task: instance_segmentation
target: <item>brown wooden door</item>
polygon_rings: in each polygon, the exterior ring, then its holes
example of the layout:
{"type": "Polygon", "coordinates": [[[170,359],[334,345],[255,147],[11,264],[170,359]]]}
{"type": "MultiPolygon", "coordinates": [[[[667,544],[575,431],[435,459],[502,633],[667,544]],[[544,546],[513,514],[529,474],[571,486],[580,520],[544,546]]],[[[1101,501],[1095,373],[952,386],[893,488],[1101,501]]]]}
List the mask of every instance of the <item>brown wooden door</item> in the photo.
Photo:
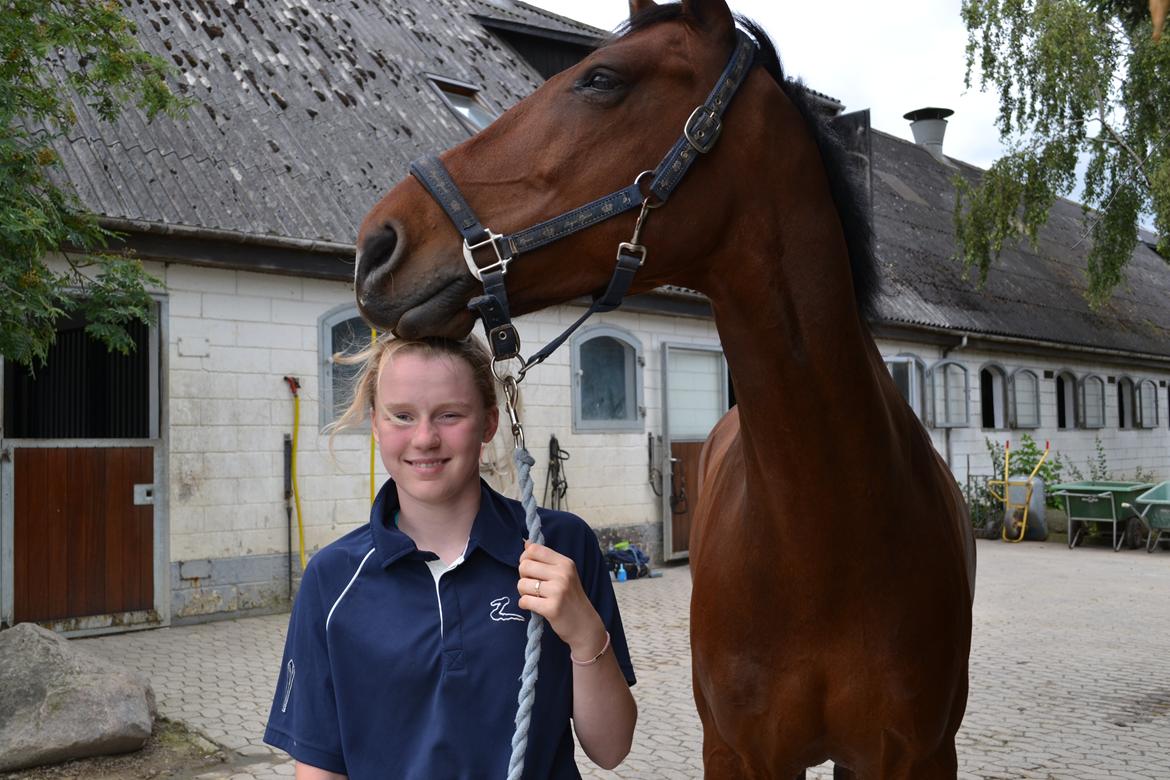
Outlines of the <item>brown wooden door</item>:
{"type": "Polygon", "coordinates": [[[14,487],[14,621],[45,621],[153,609],[153,506],[134,504],[134,484],[153,484],[153,449],[149,447],[76,447],[48,448],[18,447],[13,450],[14,487]]]}
{"type": "Polygon", "coordinates": [[[699,484],[698,470],[700,454],[704,442],[671,442],[672,469],[671,494],[667,497],[671,508],[671,549],[667,552],[673,557],[683,555],[688,551],[693,509],[696,503],[699,484]]]}

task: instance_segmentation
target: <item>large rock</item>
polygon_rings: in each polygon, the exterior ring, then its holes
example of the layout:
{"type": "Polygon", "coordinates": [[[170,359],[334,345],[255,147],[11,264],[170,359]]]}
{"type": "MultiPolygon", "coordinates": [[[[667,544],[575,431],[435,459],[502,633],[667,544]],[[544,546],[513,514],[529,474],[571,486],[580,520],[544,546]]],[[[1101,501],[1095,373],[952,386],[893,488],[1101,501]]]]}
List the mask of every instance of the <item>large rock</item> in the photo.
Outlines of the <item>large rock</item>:
{"type": "Polygon", "coordinates": [[[83,650],[56,633],[25,622],[0,633],[0,772],[92,756],[126,752],[140,749],[150,735],[156,710],[153,692],[147,682],[133,672],[83,650]]]}

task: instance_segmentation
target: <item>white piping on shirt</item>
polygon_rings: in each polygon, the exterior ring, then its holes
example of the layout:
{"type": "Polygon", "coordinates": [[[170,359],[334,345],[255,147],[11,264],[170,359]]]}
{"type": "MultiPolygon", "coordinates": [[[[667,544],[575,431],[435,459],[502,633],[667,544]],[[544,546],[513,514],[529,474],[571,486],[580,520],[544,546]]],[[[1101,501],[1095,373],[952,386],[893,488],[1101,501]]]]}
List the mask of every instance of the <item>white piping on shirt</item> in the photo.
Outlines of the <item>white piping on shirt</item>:
{"type": "Polygon", "coordinates": [[[452,570],[464,562],[465,550],[463,554],[449,564],[445,564],[440,558],[426,562],[434,580],[436,597],[438,605],[440,620],[440,627],[441,637],[444,637],[444,624],[442,603],[440,589],[439,591],[441,577],[447,572],[452,570]]]}
{"type": "Polygon", "coordinates": [[[359,564],[351,579],[333,604],[327,616],[325,624],[325,630],[328,631],[329,623],[333,614],[337,607],[357,578],[366,561],[372,555],[376,548],[372,547],[359,564]]]}

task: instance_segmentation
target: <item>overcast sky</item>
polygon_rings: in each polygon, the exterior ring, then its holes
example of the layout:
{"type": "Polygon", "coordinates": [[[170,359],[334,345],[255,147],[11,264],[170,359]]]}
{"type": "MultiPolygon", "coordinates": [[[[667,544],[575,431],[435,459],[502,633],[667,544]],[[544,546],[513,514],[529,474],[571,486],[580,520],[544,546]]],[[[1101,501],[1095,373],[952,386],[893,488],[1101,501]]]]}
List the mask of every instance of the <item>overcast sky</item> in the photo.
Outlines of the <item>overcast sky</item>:
{"type": "MultiPolygon", "coordinates": [[[[1001,149],[994,123],[997,99],[993,93],[981,93],[976,83],[969,91],[964,88],[966,32],[959,15],[960,0],[903,0],[899,3],[853,0],[826,2],[794,2],[790,0],[730,0],[731,9],[757,21],[774,40],[787,75],[802,78],[809,87],[843,101],[847,111],[869,108],[874,128],[911,140],[909,125],[902,115],[918,107],[933,106],[953,109],[944,141],[944,154],[986,169],[1001,149]]],[[[526,0],[554,12],[605,29],[615,28],[628,14],[627,0],[526,0]]]]}

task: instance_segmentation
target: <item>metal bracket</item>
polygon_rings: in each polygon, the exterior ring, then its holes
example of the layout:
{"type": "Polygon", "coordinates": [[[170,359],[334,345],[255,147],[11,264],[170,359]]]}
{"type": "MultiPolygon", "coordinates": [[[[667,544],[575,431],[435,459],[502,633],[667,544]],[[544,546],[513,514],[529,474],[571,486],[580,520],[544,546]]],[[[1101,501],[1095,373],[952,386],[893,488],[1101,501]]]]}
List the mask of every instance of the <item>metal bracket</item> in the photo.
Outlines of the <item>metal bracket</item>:
{"type": "Polygon", "coordinates": [[[499,240],[505,237],[501,234],[488,230],[488,238],[470,246],[465,238],[463,245],[463,255],[469,271],[476,280],[482,281],[482,273],[494,271],[498,268],[501,274],[506,275],[509,262],[513,259],[513,255],[501,255],[499,240]],[[498,262],[481,269],[477,265],[474,260],[473,253],[488,244],[492,246],[498,262]]]}

